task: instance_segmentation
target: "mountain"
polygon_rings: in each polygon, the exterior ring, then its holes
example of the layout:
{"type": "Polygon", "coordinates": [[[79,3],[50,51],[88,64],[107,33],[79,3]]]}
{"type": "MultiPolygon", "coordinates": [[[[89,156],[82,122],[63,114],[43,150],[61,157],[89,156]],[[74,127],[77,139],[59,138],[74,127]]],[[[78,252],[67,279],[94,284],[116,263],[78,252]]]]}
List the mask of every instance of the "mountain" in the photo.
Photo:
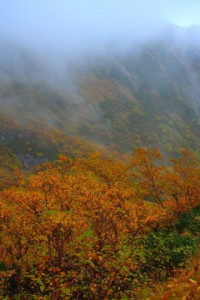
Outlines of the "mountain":
{"type": "Polygon", "coordinates": [[[174,152],[180,148],[188,148],[198,153],[200,145],[200,47],[198,39],[200,35],[200,27],[182,28],[170,25],[167,29],[154,39],[143,42],[130,43],[130,46],[120,50],[113,46],[109,51],[90,53],[77,61],[72,61],[63,56],[52,59],[37,53],[17,44],[5,41],[0,43],[0,102],[1,106],[0,115],[0,146],[8,149],[21,160],[28,157],[33,160],[37,157],[43,156],[52,159],[56,153],[61,152],[68,148],[74,149],[81,146],[84,138],[89,149],[92,144],[126,153],[139,146],[158,147],[165,153],[174,152]]]}

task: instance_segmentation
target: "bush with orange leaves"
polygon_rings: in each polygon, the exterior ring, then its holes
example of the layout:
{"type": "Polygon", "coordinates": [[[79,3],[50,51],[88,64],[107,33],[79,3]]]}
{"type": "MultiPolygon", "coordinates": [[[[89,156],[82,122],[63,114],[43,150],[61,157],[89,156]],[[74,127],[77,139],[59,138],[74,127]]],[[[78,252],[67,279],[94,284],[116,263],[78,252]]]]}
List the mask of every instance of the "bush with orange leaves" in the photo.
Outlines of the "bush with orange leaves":
{"type": "Polygon", "coordinates": [[[26,180],[22,181],[20,185],[4,191],[0,204],[0,239],[2,295],[12,297],[21,294],[23,298],[33,295],[42,299],[107,299],[125,297],[130,297],[131,289],[134,285],[131,274],[137,271],[138,267],[134,248],[137,240],[150,231],[163,226],[175,217],[177,211],[183,211],[189,207],[197,205],[199,200],[197,194],[199,188],[197,184],[199,173],[195,171],[196,166],[190,165],[190,174],[184,171],[185,159],[174,160],[174,171],[156,164],[156,159],[160,160],[161,156],[157,150],[140,150],[136,151],[131,164],[127,167],[120,162],[116,162],[106,158],[101,158],[99,154],[93,154],[86,158],[71,159],[61,155],[56,162],[47,164],[26,180]],[[183,209],[182,203],[186,197],[183,209]]]}

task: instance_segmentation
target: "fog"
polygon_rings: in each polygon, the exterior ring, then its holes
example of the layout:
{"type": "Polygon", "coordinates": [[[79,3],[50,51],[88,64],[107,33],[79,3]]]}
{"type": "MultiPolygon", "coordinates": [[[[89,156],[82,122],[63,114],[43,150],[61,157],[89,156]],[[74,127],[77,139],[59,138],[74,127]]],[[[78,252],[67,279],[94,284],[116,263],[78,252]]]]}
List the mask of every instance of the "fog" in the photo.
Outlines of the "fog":
{"type": "MultiPolygon", "coordinates": [[[[184,29],[194,24],[199,24],[200,1],[172,0],[163,2],[159,0],[6,0],[0,0],[0,121],[2,116],[12,121],[16,120],[22,128],[30,127],[30,123],[48,125],[69,134],[83,136],[103,144],[112,143],[118,143],[127,149],[136,139],[132,132],[139,138],[137,128],[143,128],[149,122],[146,127],[147,131],[155,121],[153,112],[145,121],[140,121],[145,116],[146,110],[157,109],[159,114],[165,114],[165,104],[168,100],[177,101],[177,114],[180,98],[187,107],[192,100],[195,111],[200,111],[200,104],[199,97],[200,93],[199,52],[199,44],[195,50],[193,42],[199,41],[200,29],[196,27],[184,29]],[[145,93],[157,99],[156,108],[150,101],[146,101],[145,93]],[[134,110],[133,116],[125,117],[129,115],[129,108],[134,110]],[[118,120],[125,124],[118,128],[118,120]],[[121,132],[120,137],[117,131],[121,132]],[[114,104],[110,107],[113,100],[114,104]]],[[[6,142],[6,133],[2,138],[6,142]]],[[[153,129],[150,134],[154,134],[153,129]]]]}
{"type": "Polygon", "coordinates": [[[0,31],[1,39],[9,39],[45,53],[63,52],[74,55],[93,50],[109,48],[111,44],[118,43],[118,45],[125,46],[132,40],[143,40],[151,38],[163,30],[166,21],[181,26],[188,26],[192,24],[198,23],[199,19],[200,1],[175,0],[164,1],[156,0],[62,0],[4,0],[0,0],[0,31]]]}

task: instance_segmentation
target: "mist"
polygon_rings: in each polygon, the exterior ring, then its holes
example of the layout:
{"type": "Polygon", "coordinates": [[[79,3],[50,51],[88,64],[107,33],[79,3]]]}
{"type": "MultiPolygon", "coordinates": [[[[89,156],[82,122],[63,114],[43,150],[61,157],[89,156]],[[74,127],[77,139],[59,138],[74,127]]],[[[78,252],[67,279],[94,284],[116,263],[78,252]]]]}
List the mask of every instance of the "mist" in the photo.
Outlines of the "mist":
{"type": "MultiPolygon", "coordinates": [[[[198,62],[199,45],[192,51],[194,42],[198,44],[200,29],[195,26],[191,30],[190,25],[199,24],[198,13],[200,9],[200,2],[196,1],[170,0],[165,3],[157,0],[64,0],[0,0],[0,101],[1,109],[0,113],[3,121],[5,116],[11,121],[16,120],[22,128],[40,126],[47,126],[58,129],[67,134],[84,136],[101,144],[115,144],[120,145],[121,149],[130,149],[132,143],[140,146],[141,140],[138,127],[144,135],[142,144],[148,143],[148,136],[152,136],[152,143],[163,143],[154,135],[156,118],[161,114],[164,122],[168,123],[168,118],[165,113],[171,114],[172,118],[166,130],[170,131],[171,123],[181,132],[184,123],[185,113],[190,105],[193,106],[191,114],[196,123],[196,112],[200,111],[199,89],[200,77],[198,62]],[[185,112],[181,108],[179,121],[174,120],[174,108],[179,114],[179,105],[183,101],[185,112]]],[[[178,139],[183,143],[182,135],[177,133],[178,139]]],[[[156,124],[157,128],[162,128],[162,124],[156,124]]],[[[163,133],[157,133],[164,139],[163,133]]]]}
{"type": "Polygon", "coordinates": [[[50,54],[55,53],[65,53],[76,56],[85,52],[101,50],[111,47],[112,43],[122,47],[135,40],[144,40],[149,39],[160,33],[166,25],[166,22],[171,22],[178,25],[185,26],[197,23],[197,12],[200,8],[198,1],[191,1],[171,0],[164,3],[158,0],[153,0],[149,1],[145,0],[140,1],[134,0],[72,0],[45,0],[41,1],[33,0],[0,0],[0,32],[1,40],[11,40],[24,45],[41,52],[50,54]]]}

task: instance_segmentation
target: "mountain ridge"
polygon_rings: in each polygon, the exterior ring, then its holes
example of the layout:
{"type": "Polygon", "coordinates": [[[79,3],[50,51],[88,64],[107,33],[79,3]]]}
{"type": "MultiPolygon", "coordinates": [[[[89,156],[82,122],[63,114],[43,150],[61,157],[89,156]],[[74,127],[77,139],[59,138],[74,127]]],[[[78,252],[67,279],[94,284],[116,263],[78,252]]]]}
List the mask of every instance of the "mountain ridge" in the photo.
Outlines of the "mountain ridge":
{"type": "MultiPolygon", "coordinates": [[[[31,129],[33,133],[35,128],[45,128],[54,129],[62,135],[80,137],[90,140],[94,143],[122,152],[128,152],[137,146],[158,147],[166,153],[175,151],[179,148],[188,148],[198,153],[200,145],[200,117],[200,58],[197,50],[200,49],[195,39],[192,46],[190,40],[187,45],[187,34],[191,29],[198,35],[199,29],[191,28],[185,30],[172,26],[164,35],[149,42],[136,44],[122,51],[117,49],[108,53],[93,54],[77,64],[73,61],[69,63],[69,59],[64,59],[57,65],[39,56],[19,47],[11,47],[10,52],[4,49],[4,56],[0,56],[0,97],[1,107],[0,118],[2,130],[5,116],[11,127],[17,122],[25,131],[31,129]]],[[[15,138],[9,143],[12,130],[6,135],[1,131],[1,139],[15,150],[15,138]]],[[[32,150],[24,149],[23,141],[21,151],[19,146],[18,154],[30,154],[32,150]]]]}

